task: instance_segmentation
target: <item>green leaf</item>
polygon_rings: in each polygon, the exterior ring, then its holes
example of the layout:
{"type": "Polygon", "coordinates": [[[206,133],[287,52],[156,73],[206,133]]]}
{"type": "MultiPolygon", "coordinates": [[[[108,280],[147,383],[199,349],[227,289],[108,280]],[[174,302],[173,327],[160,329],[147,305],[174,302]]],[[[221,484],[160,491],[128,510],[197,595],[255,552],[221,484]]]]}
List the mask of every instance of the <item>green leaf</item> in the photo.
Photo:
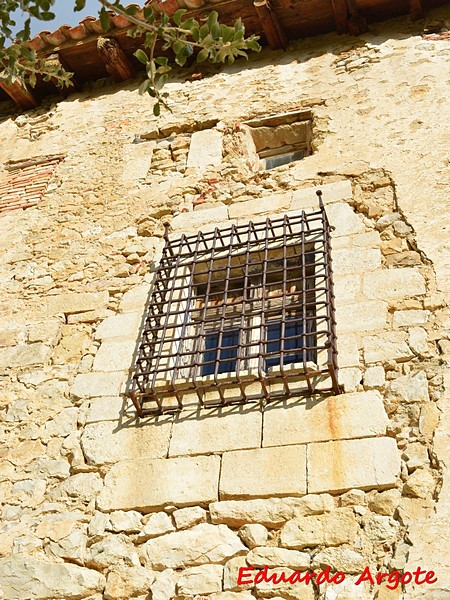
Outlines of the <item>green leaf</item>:
{"type": "Polygon", "coordinates": [[[173,69],[169,66],[161,66],[156,69],[156,73],[162,75],[167,73],[171,71],[173,69]]]}
{"type": "Polygon", "coordinates": [[[186,30],[191,30],[192,27],[198,26],[198,23],[192,18],[190,18],[180,23],[180,28],[186,30]]]}
{"type": "Polygon", "coordinates": [[[246,48],[247,48],[253,51],[259,52],[261,49],[261,47],[257,40],[252,37],[247,40],[246,41],[246,48]]]}
{"type": "Polygon", "coordinates": [[[207,24],[210,29],[215,25],[218,23],[218,14],[216,11],[212,11],[209,15],[207,20],[207,24]]]}
{"type": "Polygon", "coordinates": [[[153,112],[154,116],[158,117],[160,114],[160,104],[158,101],[153,107],[153,112]]]}
{"type": "Polygon", "coordinates": [[[151,82],[147,79],[141,84],[138,91],[141,96],[147,92],[148,92],[151,82]]]}
{"type": "Polygon", "coordinates": [[[139,49],[135,51],[134,55],[142,64],[147,65],[148,61],[148,57],[147,54],[141,49],[139,49]]]}
{"type": "Polygon", "coordinates": [[[209,56],[209,52],[206,48],[201,50],[200,51],[197,55],[196,59],[198,63],[205,61],[208,57],[209,56]]]}
{"type": "Polygon", "coordinates": [[[163,66],[167,66],[168,64],[168,58],[166,57],[157,57],[156,59],[155,57],[155,62],[159,65],[163,66]]]}
{"type": "Polygon", "coordinates": [[[193,40],[193,41],[198,42],[200,38],[200,32],[199,27],[195,26],[190,29],[191,36],[193,40]]]}
{"type": "Polygon", "coordinates": [[[86,4],[86,0],[76,0],[74,9],[75,11],[79,11],[83,10],[86,4]]]}
{"type": "Polygon", "coordinates": [[[100,12],[100,19],[101,25],[104,31],[108,31],[110,27],[110,16],[108,12],[103,6],[100,12]]]}
{"type": "Polygon", "coordinates": [[[55,18],[55,14],[49,11],[43,11],[45,12],[41,12],[40,18],[44,21],[50,21],[54,19],[55,18]]]}
{"type": "Polygon", "coordinates": [[[179,26],[180,26],[181,20],[183,16],[187,11],[186,9],[178,9],[174,14],[172,18],[176,25],[179,26]]]}

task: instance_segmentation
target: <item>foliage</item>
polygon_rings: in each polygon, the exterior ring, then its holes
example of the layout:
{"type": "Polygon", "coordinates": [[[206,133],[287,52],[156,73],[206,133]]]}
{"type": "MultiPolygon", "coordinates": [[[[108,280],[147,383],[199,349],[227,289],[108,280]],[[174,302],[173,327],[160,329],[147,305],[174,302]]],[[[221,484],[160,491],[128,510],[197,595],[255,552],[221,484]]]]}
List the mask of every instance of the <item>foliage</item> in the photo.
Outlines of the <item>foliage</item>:
{"type": "MultiPolygon", "coordinates": [[[[125,7],[118,1],[99,0],[101,7],[99,13],[103,29],[107,31],[110,27],[111,12],[127,17],[132,24],[128,34],[133,37],[143,36],[142,48],[135,51],[135,56],[145,67],[147,77],[138,90],[143,94],[147,93],[155,99],[154,114],[158,117],[162,106],[169,108],[166,101],[167,93],[161,91],[173,67],[173,62],[183,67],[191,57],[200,63],[207,60],[216,63],[232,63],[240,56],[247,57],[247,51],[260,51],[257,36],[245,37],[245,29],[239,18],[232,27],[219,23],[217,12],[212,11],[205,20],[200,22],[186,15],[186,9],[180,9],[171,17],[148,6],[144,7],[142,17],[136,4],[125,7]]],[[[71,75],[60,65],[43,57],[39,57],[35,51],[30,49],[25,42],[30,39],[30,17],[45,21],[53,20],[54,16],[51,10],[56,0],[1,0],[0,5],[0,77],[9,84],[16,81],[23,85],[35,86],[39,74],[47,81],[51,79],[61,86],[71,86],[71,75]],[[27,16],[24,26],[13,38],[12,32],[15,24],[12,13],[18,9],[23,11],[27,16]]],[[[72,0],[75,11],[83,10],[86,0],[72,0]]]]}

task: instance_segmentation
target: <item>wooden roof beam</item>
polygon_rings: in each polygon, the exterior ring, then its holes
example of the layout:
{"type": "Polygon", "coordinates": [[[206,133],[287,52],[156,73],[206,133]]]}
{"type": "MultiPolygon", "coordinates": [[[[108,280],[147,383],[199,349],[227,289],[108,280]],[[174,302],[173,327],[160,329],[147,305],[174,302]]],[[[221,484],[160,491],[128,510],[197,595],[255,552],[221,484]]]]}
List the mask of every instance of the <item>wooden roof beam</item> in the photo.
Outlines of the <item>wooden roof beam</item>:
{"type": "Polygon", "coordinates": [[[332,0],[334,14],[337,34],[341,34],[348,32],[348,21],[349,15],[348,8],[346,0],[332,0]]]}
{"type": "Polygon", "coordinates": [[[4,81],[0,81],[0,88],[4,90],[9,97],[22,109],[27,110],[38,107],[40,103],[39,99],[34,92],[31,91],[28,87],[25,89],[17,82],[11,83],[13,84],[8,84],[4,81]]]}
{"type": "Polygon", "coordinates": [[[116,40],[108,38],[99,37],[97,41],[97,49],[99,54],[105,65],[107,71],[116,82],[125,81],[135,76],[135,70],[130,60],[116,40]]]}
{"type": "Polygon", "coordinates": [[[357,0],[347,0],[347,4],[349,13],[348,26],[348,32],[352,35],[359,35],[368,31],[368,27],[366,19],[361,15],[359,13],[357,6],[357,0]]]}
{"type": "Polygon", "coordinates": [[[254,6],[257,13],[265,36],[269,45],[273,49],[277,49],[282,48],[286,50],[288,46],[288,39],[278,19],[276,12],[271,8],[269,0],[254,0],[254,6]]]}
{"type": "Polygon", "coordinates": [[[424,11],[423,9],[421,0],[409,0],[410,14],[410,16],[413,21],[422,19],[424,16],[424,11]]]}

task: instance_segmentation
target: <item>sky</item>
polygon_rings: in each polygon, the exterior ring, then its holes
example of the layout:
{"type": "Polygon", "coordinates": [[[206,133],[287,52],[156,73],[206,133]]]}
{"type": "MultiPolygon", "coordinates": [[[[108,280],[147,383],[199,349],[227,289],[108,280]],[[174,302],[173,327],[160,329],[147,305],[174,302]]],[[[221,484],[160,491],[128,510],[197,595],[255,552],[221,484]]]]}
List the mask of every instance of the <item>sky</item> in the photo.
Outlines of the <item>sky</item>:
{"type": "MultiPolygon", "coordinates": [[[[82,11],[76,12],[73,9],[76,0],[56,0],[51,10],[57,17],[52,21],[40,21],[33,18],[31,22],[31,33],[32,37],[44,30],[48,30],[53,31],[63,24],[76,25],[86,16],[92,15],[97,16],[100,6],[99,0],[87,0],[85,8],[82,11]]],[[[16,31],[20,29],[26,17],[19,11],[14,15],[17,24],[16,31]]]]}

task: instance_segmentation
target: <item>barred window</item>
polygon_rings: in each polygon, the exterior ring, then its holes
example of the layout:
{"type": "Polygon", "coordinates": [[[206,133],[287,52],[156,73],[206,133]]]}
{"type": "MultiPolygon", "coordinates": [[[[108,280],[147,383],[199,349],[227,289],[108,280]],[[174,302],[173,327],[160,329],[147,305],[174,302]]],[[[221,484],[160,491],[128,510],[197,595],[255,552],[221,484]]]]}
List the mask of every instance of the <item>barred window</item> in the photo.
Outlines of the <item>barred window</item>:
{"type": "Polygon", "coordinates": [[[208,407],[262,400],[266,401],[316,393],[338,393],[332,275],[328,221],[321,199],[319,210],[310,213],[300,212],[258,222],[171,239],[166,228],[164,251],[156,275],[130,391],[130,395],[140,416],[177,411],[193,403],[208,407]]]}

